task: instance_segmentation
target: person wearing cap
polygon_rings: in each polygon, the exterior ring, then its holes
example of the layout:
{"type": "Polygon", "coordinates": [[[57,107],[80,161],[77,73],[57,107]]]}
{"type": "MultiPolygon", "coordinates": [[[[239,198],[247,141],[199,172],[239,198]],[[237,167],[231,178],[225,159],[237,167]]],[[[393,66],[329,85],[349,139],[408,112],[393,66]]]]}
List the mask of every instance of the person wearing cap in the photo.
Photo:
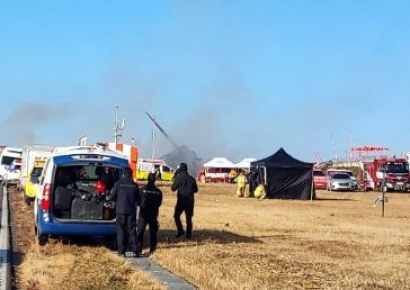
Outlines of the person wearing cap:
{"type": "Polygon", "coordinates": [[[192,218],[194,214],[194,195],[198,190],[197,184],[195,178],[188,174],[188,169],[186,163],[180,163],[178,168],[179,173],[175,178],[171,187],[171,191],[177,191],[177,201],[174,212],[174,218],[177,229],[177,233],[176,238],[180,238],[185,234],[186,239],[190,239],[192,236],[192,231],[193,227],[192,218]],[[185,212],[186,222],[186,232],[184,231],[180,217],[183,212],[185,212]]]}
{"type": "Polygon", "coordinates": [[[138,256],[136,237],[136,206],[139,200],[139,185],[132,180],[133,173],[131,168],[125,168],[123,171],[122,178],[115,183],[107,199],[116,201],[116,216],[117,238],[117,247],[118,255],[125,256],[125,252],[127,244],[132,248],[134,258],[138,256]]]}
{"type": "Polygon", "coordinates": [[[156,187],[155,183],[156,177],[155,173],[149,173],[148,177],[148,181],[147,185],[143,187],[140,191],[139,210],[137,237],[138,242],[137,253],[139,256],[142,255],[143,242],[143,238],[145,230],[147,225],[149,226],[150,234],[150,255],[156,250],[157,244],[158,220],[159,208],[161,205],[163,196],[161,190],[156,187]]]}

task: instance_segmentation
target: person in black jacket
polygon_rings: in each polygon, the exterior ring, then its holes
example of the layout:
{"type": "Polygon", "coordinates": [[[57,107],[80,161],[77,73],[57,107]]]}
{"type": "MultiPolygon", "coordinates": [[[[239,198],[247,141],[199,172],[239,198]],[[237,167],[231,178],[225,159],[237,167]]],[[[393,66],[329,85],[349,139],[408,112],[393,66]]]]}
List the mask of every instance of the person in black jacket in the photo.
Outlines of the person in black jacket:
{"type": "Polygon", "coordinates": [[[182,237],[185,233],[183,229],[180,217],[183,211],[185,212],[186,220],[186,238],[189,239],[192,237],[192,230],[193,226],[192,222],[192,218],[194,214],[194,195],[198,190],[197,184],[195,178],[189,175],[187,171],[187,164],[182,162],[179,166],[178,174],[176,176],[171,187],[172,192],[177,190],[177,203],[175,207],[174,215],[174,219],[177,227],[177,238],[182,237]]]}
{"type": "Polygon", "coordinates": [[[116,182],[108,197],[108,200],[116,200],[116,215],[117,237],[117,250],[119,255],[125,256],[125,251],[128,245],[130,245],[134,257],[138,256],[136,237],[136,205],[139,199],[139,188],[137,183],[132,180],[132,169],[128,168],[123,170],[122,179],[116,182]]]}
{"type": "Polygon", "coordinates": [[[158,220],[159,208],[161,205],[163,196],[161,190],[155,186],[156,174],[154,173],[149,173],[148,178],[148,182],[146,186],[141,189],[139,205],[138,229],[137,233],[138,245],[138,255],[142,255],[143,242],[143,238],[144,234],[147,224],[149,225],[150,235],[150,255],[156,250],[157,244],[158,220]]]}

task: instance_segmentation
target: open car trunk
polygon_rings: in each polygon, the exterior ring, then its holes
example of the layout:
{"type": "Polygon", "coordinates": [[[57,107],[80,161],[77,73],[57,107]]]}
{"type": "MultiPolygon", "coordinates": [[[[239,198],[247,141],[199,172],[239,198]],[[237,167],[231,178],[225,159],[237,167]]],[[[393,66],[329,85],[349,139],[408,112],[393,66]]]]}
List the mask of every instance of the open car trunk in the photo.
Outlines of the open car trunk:
{"type": "Polygon", "coordinates": [[[115,209],[112,202],[107,202],[106,198],[113,186],[120,176],[121,168],[110,165],[98,163],[84,163],[82,164],[73,164],[56,167],[55,174],[52,198],[52,210],[54,217],[58,219],[62,222],[114,222],[115,218],[115,209]],[[103,183],[105,191],[97,190],[97,182],[103,183]]]}

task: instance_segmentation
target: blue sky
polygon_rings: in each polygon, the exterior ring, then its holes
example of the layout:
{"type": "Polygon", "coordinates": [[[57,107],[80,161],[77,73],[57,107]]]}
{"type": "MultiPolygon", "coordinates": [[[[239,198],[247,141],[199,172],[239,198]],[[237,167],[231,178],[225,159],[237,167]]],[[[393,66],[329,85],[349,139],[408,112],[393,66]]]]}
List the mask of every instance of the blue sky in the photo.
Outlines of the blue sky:
{"type": "MultiPolygon", "coordinates": [[[[383,145],[391,148],[391,155],[410,150],[410,16],[410,1],[347,1],[304,0],[226,1],[64,1],[45,1],[0,1],[0,96],[2,111],[0,115],[0,143],[14,145],[29,143],[72,144],[82,135],[88,135],[91,141],[113,140],[114,107],[119,106],[119,116],[126,118],[126,128],[121,141],[128,143],[134,137],[144,156],[150,156],[150,122],[144,112],[149,111],[177,142],[189,146],[205,159],[215,156],[226,156],[235,162],[245,157],[264,157],[283,147],[296,158],[314,162],[316,152],[326,159],[335,155],[331,145],[332,134],[338,156],[343,158],[349,145],[383,145]]],[[[157,131],[156,149],[158,154],[165,154],[173,148],[157,131]]]]}

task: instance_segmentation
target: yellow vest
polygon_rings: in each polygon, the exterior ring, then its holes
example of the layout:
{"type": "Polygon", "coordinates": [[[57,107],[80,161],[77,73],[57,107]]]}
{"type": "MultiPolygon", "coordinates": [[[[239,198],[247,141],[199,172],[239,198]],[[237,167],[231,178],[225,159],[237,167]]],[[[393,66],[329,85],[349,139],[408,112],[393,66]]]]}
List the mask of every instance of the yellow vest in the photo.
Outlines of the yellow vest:
{"type": "Polygon", "coordinates": [[[238,186],[240,187],[244,187],[246,184],[246,176],[242,175],[239,175],[237,179],[238,186]]]}

